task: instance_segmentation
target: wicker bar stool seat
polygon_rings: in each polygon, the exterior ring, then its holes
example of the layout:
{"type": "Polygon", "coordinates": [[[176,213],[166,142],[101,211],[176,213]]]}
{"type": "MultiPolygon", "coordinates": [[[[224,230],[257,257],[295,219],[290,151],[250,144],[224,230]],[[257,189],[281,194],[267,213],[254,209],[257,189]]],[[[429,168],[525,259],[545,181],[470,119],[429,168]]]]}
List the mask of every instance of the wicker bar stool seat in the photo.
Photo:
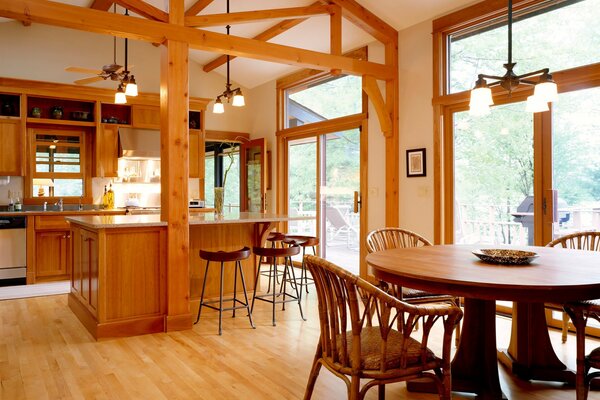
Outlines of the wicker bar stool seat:
{"type": "Polygon", "coordinates": [[[272,324],[276,327],[275,308],[276,304],[282,304],[282,310],[285,310],[285,303],[297,301],[302,319],[305,320],[300,300],[301,300],[295,275],[294,269],[292,265],[291,257],[300,253],[300,247],[296,245],[289,247],[278,248],[258,247],[253,247],[253,253],[259,257],[258,267],[251,308],[251,312],[254,306],[255,300],[259,300],[272,303],[272,324]],[[270,270],[277,271],[277,258],[283,258],[283,267],[281,283],[278,291],[273,284],[273,290],[261,295],[257,295],[256,292],[261,274],[262,258],[266,258],[270,260],[270,270]],[[292,293],[288,293],[288,285],[293,289],[292,293]]]}
{"type": "Polygon", "coordinates": [[[195,324],[199,323],[202,307],[207,307],[219,311],[219,335],[222,335],[222,315],[223,311],[233,310],[233,316],[234,318],[236,309],[246,308],[248,312],[248,317],[252,328],[255,328],[252,318],[251,311],[249,304],[243,269],[241,265],[241,261],[249,258],[250,254],[250,250],[247,246],[237,251],[233,251],[229,252],[221,251],[214,252],[210,251],[200,250],[199,254],[201,259],[207,260],[199,308],[197,318],[195,324]],[[220,285],[219,300],[204,301],[204,297],[210,262],[220,262],[220,285]],[[233,297],[225,299],[223,299],[223,282],[225,262],[235,262],[233,297]],[[243,289],[244,302],[237,298],[237,285],[238,273],[239,273],[243,289]],[[228,301],[232,301],[232,306],[224,308],[223,303],[228,301]],[[219,307],[210,305],[219,302],[219,307]]]}
{"type": "Polygon", "coordinates": [[[319,244],[319,238],[311,236],[297,235],[286,235],[282,243],[289,245],[299,245],[302,249],[302,256],[301,273],[299,287],[300,285],[300,297],[302,297],[302,288],[304,288],[307,294],[309,293],[308,288],[308,284],[314,284],[312,277],[308,277],[308,272],[305,263],[306,247],[312,247],[312,251],[313,255],[316,255],[316,248],[319,244]]]}

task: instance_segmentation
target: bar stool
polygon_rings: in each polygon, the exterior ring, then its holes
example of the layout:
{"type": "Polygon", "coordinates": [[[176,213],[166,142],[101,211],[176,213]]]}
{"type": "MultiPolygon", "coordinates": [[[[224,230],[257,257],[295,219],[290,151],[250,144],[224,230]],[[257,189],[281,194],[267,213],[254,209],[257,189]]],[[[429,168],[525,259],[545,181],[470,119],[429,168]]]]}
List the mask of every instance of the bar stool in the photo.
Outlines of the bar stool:
{"type": "Polygon", "coordinates": [[[313,255],[316,255],[316,246],[319,245],[319,238],[311,236],[295,235],[286,235],[283,241],[283,243],[290,245],[299,245],[302,249],[302,255],[301,274],[299,286],[300,286],[300,299],[302,296],[302,287],[304,287],[307,294],[309,293],[308,288],[308,284],[314,284],[313,279],[308,277],[307,269],[305,263],[304,257],[306,254],[306,247],[312,247],[313,255]]]}
{"type": "MultiPolygon", "coordinates": [[[[274,281],[273,286],[273,290],[275,290],[275,285],[279,282],[279,278],[284,274],[279,271],[276,264],[274,269],[272,268],[273,264],[271,260],[267,258],[264,261],[269,263],[270,267],[268,271],[264,271],[260,274],[263,276],[268,276],[268,288],[267,293],[271,292],[271,284],[272,278],[274,281]]],[[[270,243],[270,248],[276,248],[279,243],[279,247],[283,247],[282,243],[286,236],[285,234],[276,231],[272,231],[267,235],[266,241],[270,243]]],[[[266,247],[269,247],[268,243],[266,247]]]]}
{"type": "Polygon", "coordinates": [[[222,335],[222,311],[233,310],[233,317],[235,317],[235,310],[242,308],[247,309],[250,323],[253,329],[255,326],[252,319],[251,311],[249,304],[243,270],[241,265],[241,261],[249,258],[250,254],[250,250],[247,246],[240,250],[229,252],[220,251],[214,252],[200,250],[199,254],[201,259],[207,260],[199,308],[197,318],[195,324],[199,323],[202,307],[205,306],[219,311],[219,335],[222,335]],[[211,261],[216,262],[220,262],[220,285],[219,300],[204,301],[204,296],[209,267],[211,261]],[[234,285],[233,298],[223,299],[223,288],[224,262],[235,262],[234,285]],[[242,285],[245,302],[237,299],[237,279],[238,271],[240,276],[242,285]],[[232,307],[223,308],[223,301],[232,301],[232,307]],[[209,304],[219,302],[219,308],[209,304]]]}
{"type": "Polygon", "coordinates": [[[261,300],[267,302],[272,303],[272,324],[276,327],[275,310],[275,305],[281,303],[282,305],[282,310],[285,310],[285,303],[290,302],[297,302],[299,307],[302,319],[305,320],[300,300],[300,296],[296,282],[294,269],[291,263],[291,257],[300,253],[300,247],[296,245],[290,247],[276,248],[253,247],[253,252],[255,256],[259,256],[258,270],[257,272],[253,298],[251,308],[252,312],[255,300],[261,300]],[[275,282],[271,293],[260,295],[256,295],[256,291],[261,273],[261,265],[263,257],[270,259],[270,270],[276,270],[277,262],[277,258],[284,258],[282,277],[282,281],[278,292],[275,289],[275,282]],[[287,288],[288,280],[290,285],[295,290],[295,295],[287,292],[287,288]],[[281,296],[283,299],[276,299],[281,296]]]}

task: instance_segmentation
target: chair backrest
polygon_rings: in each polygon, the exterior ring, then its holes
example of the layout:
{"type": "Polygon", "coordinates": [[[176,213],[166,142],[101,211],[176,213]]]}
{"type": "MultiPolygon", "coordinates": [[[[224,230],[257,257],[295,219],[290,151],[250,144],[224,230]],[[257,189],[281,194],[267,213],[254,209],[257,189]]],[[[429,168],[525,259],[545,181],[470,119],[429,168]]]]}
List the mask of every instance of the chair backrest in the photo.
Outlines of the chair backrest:
{"type": "Polygon", "coordinates": [[[371,253],[388,249],[427,246],[433,245],[428,240],[418,234],[411,231],[400,228],[383,228],[372,231],[367,235],[366,241],[368,253],[371,253]]]}
{"type": "MultiPolygon", "coordinates": [[[[423,326],[422,352],[418,355],[419,363],[425,365],[429,356],[426,350],[427,341],[431,327],[441,314],[432,309],[424,310],[396,299],[357,276],[319,257],[307,255],[304,260],[314,279],[317,293],[321,334],[320,336],[322,357],[348,373],[348,370],[357,371],[366,369],[360,365],[362,352],[361,347],[362,340],[350,340],[361,337],[367,327],[376,327],[381,337],[381,345],[379,349],[381,360],[386,360],[390,331],[397,325],[401,327],[400,361],[397,365],[403,369],[409,362],[414,365],[414,353],[409,360],[408,348],[411,341],[410,336],[421,317],[423,326]]],[[[459,315],[453,315],[449,323],[454,324],[459,315]]],[[[387,364],[382,362],[379,371],[384,372],[387,364]]],[[[449,335],[451,336],[452,326],[449,335]]]]}
{"type": "Polygon", "coordinates": [[[350,226],[346,220],[339,209],[335,207],[327,205],[326,208],[326,217],[336,230],[338,229],[350,226]]]}
{"type": "Polygon", "coordinates": [[[589,231],[585,231],[566,235],[553,240],[546,245],[546,247],[559,247],[584,250],[596,251],[600,251],[600,232],[589,231]]]}

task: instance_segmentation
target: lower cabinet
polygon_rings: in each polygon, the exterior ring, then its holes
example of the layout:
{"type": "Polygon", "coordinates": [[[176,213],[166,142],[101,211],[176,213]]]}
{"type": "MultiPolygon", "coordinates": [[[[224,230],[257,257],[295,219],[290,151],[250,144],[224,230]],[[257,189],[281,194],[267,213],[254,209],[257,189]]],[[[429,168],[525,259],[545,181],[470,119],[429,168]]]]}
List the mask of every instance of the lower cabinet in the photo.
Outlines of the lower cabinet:
{"type": "Polygon", "coordinates": [[[97,315],[98,297],[98,237],[97,233],[82,229],[73,229],[73,272],[71,278],[72,294],[78,297],[80,302],[95,316],[97,315]]]}
{"type": "Polygon", "coordinates": [[[70,268],[71,238],[70,231],[46,231],[36,232],[36,282],[44,281],[68,279],[70,268]]]}

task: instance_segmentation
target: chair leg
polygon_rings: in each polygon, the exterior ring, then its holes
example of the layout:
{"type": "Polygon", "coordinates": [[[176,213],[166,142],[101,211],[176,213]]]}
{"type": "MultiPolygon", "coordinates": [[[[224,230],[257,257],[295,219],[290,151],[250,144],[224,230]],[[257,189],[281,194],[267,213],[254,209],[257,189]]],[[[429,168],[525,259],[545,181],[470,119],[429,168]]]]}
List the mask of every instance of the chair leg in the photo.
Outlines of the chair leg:
{"type": "MultiPolygon", "coordinates": [[[[276,287],[274,286],[272,294],[272,325],[276,327],[276,320],[275,315],[276,309],[275,311],[276,299],[276,295],[275,288],[276,287]]],[[[276,270],[276,264],[277,262],[276,257],[273,257],[273,266],[275,272],[276,270]]],[[[275,278],[274,285],[275,285],[276,281],[276,279],[275,278]]],[[[275,277],[277,276],[275,273],[275,277]]]]}
{"type": "Polygon", "coordinates": [[[586,369],[585,360],[585,332],[586,320],[583,311],[575,308],[565,307],[565,309],[570,317],[576,329],[576,400],[586,400],[587,398],[586,369]]]}
{"type": "Polygon", "coordinates": [[[209,261],[208,260],[206,264],[205,271],[203,285],[202,289],[201,296],[197,318],[194,324],[198,323],[200,318],[203,301],[205,290],[209,265],[209,261]]]}
{"type": "MultiPolygon", "coordinates": [[[[301,287],[299,291],[298,289],[298,285],[294,285],[294,287],[298,301],[299,308],[301,316],[302,319],[306,321],[306,318],[304,317],[301,303],[301,299],[300,294],[302,289],[301,287]]],[[[290,268],[293,282],[296,282],[295,274],[293,266],[291,266],[291,257],[289,260],[290,264],[290,268]]]]}
{"type": "Polygon", "coordinates": [[[348,388],[349,392],[348,395],[348,399],[351,400],[359,400],[360,396],[360,378],[357,376],[352,376],[351,379],[350,385],[348,388]]]}
{"type": "Polygon", "coordinates": [[[223,302],[223,282],[224,266],[224,262],[221,262],[220,286],[219,307],[219,335],[222,335],[222,322],[223,302]]]}
{"type": "Polygon", "coordinates": [[[254,288],[253,291],[253,295],[250,311],[251,314],[253,312],[254,302],[255,304],[256,292],[257,288],[260,278],[262,257],[260,257],[259,260],[254,288]]]}
{"type": "Polygon", "coordinates": [[[568,327],[570,319],[567,313],[563,311],[562,314],[562,343],[566,343],[568,335],[568,327]]]}
{"type": "Polygon", "coordinates": [[[307,386],[305,391],[304,400],[310,400],[312,396],[313,391],[322,365],[319,361],[320,357],[322,351],[320,341],[319,342],[316,352],[311,369],[307,386]]]}
{"type": "Polygon", "coordinates": [[[245,282],[244,273],[240,261],[237,261],[237,267],[239,268],[241,281],[242,283],[243,290],[245,301],[246,308],[248,312],[248,315],[250,323],[253,329],[257,329],[256,328],[253,322],[252,315],[252,314],[249,308],[249,303],[247,295],[247,291],[245,282]]]}
{"type": "Polygon", "coordinates": [[[232,306],[233,310],[232,317],[235,318],[236,308],[235,308],[237,304],[237,278],[238,272],[237,265],[238,261],[236,261],[234,267],[234,286],[232,302],[232,306]]]}
{"type": "Polygon", "coordinates": [[[385,400],[385,386],[384,384],[380,384],[379,386],[378,384],[378,400],[385,400]]]}

